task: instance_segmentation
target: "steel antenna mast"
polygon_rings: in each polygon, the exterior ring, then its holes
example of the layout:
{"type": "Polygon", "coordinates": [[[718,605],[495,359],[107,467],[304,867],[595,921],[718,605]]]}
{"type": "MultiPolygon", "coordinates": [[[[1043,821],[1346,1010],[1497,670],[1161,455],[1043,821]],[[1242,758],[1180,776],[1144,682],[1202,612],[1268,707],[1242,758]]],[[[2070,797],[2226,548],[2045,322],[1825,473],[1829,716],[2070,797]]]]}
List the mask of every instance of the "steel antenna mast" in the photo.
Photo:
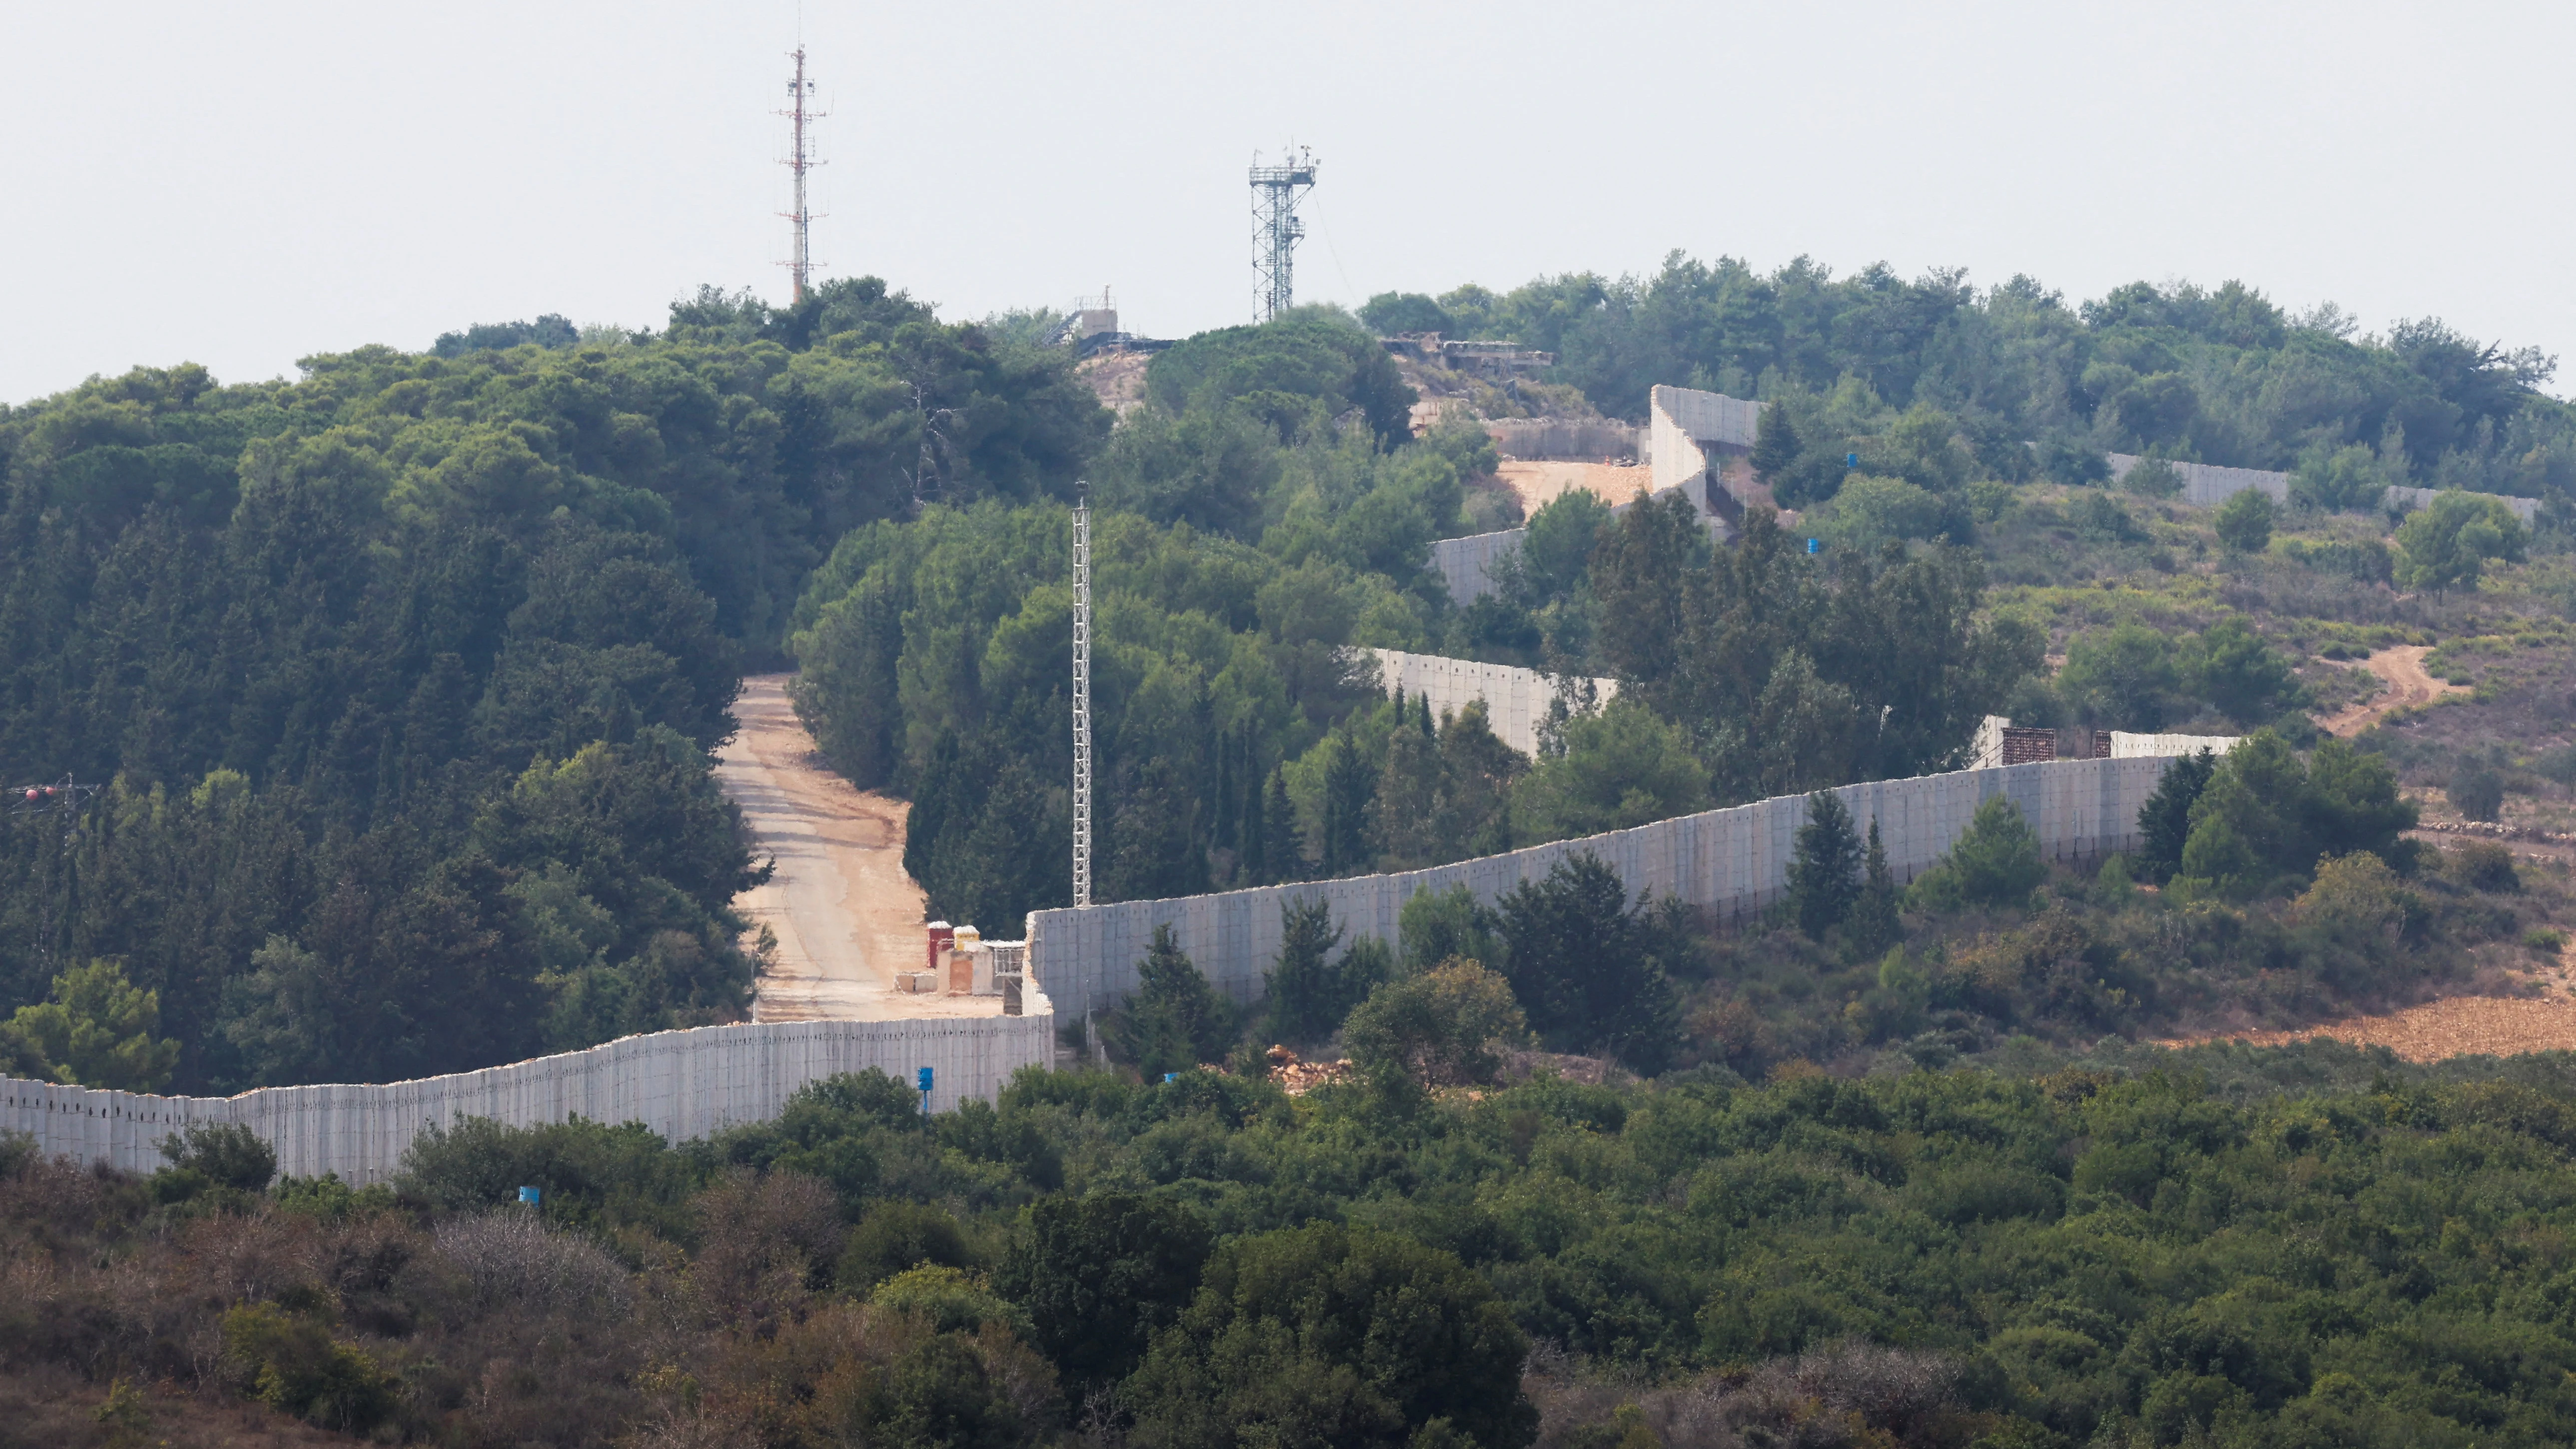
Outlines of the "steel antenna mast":
{"type": "Polygon", "coordinates": [[[1073,519],[1073,586],[1072,657],[1073,679],[1072,715],[1074,752],[1072,869],[1073,873],[1073,905],[1079,908],[1091,905],[1093,755],[1092,751],[1090,654],[1092,618],[1088,483],[1080,483],[1073,519]]]}
{"type": "Polygon", "coordinates": [[[823,116],[809,107],[816,86],[805,74],[806,53],[801,41],[793,52],[794,74],[790,84],[791,108],[776,113],[791,120],[791,155],[784,161],[793,176],[793,210],[781,214],[792,223],[792,250],[790,259],[783,263],[791,272],[792,292],[791,304],[803,303],[809,293],[812,266],[809,239],[811,215],[808,203],[808,171],[822,163],[813,158],[810,125],[823,116]]]}
{"type": "Polygon", "coordinates": [[[1309,149],[1291,146],[1283,153],[1281,165],[1263,166],[1257,152],[1250,170],[1254,225],[1254,267],[1257,277],[1256,320],[1267,322],[1293,306],[1293,250],[1306,233],[1296,211],[1298,200],[1314,186],[1318,166],[1309,149]]]}

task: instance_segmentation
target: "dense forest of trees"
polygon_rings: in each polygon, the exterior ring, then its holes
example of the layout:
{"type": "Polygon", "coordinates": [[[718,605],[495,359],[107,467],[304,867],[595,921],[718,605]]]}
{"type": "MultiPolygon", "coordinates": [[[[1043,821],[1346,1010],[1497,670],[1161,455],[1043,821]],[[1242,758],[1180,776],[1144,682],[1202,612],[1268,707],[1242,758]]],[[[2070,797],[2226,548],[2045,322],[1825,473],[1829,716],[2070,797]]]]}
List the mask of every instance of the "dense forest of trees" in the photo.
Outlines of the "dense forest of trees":
{"type": "MultiPolygon", "coordinates": [[[[1467,483],[1496,461],[1480,429],[1447,423],[1413,439],[1404,421],[1411,399],[1384,353],[1344,320],[1311,311],[1270,326],[1204,335],[1154,359],[1148,408],[1120,428],[1097,463],[1098,709],[1103,803],[1100,894],[1118,900],[1449,860],[1825,783],[1916,772],[1949,759],[2040,660],[2033,637],[1981,619],[1979,565],[1960,549],[1807,556],[1757,517],[1749,543],[1718,550],[1678,506],[1637,510],[1620,519],[1580,492],[1540,512],[1503,596],[1460,610],[1426,566],[1430,541],[1478,528],[1467,483]],[[1574,699],[1563,729],[1536,761],[1500,745],[1475,710],[1450,721],[1378,694],[1345,653],[1354,644],[1513,659],[1579,675],[1616,674],[1631,691],[1599,713],[1574,699]]],[[[893,788],[915,799],[909,863],[946,917],[1004,922],[1066,898],[1068,518],[1061,507],[991,501],[855,531],[816,572],[797,613],[798,703],[828,755],[858,784],[893,788]]]]}
{"type": "Polygon", "coordinates": [[[2267,470],[2326,465],[2351,446],[2377,481],[2548,497],[2576,485],[2576,413],[2535,391],[2554,374],[2556,358],[2469,339],[2433,318],[2398,323],[2384,336],[2360,336],[2352,318],[2330,304],[2293,317],[2241,282],[2207,289],[2136,282],[2078,306],[2026,276],[1980,290],[1958,270],[1936,270],[1909,282],[1881,264],[1841,278],[1804,257],[1764,276],[1733,257],[1706,263],[1675,252],[1652,278],[1559,275],[1502,294],[1471,284],[1441,295],[1381,294],[1359,312],[1374,327],[1511,339],[1560,353],[1557,375],[1610,415],[1642,420],[1649,389],[1659,383],[1706,388],[1745,398],[1811,400],[1889,419],[1919,408],[1944,414],[1978,465],[2008,481],[2045,469],[2077,482],[2106,449],[2267,470]]]}
{"type": "MultiPolygon", "coordinates": [[[[1514,336],[1561,350],[1560,380],[1631,413],[1651,380],[1699,381],[1770,399],[1754,464],[1824,548],[1810,554],[1755,513],[1723,549],[1670,507],[1610,511],[1580,492],[1538,511],[1496,594],[1458,608],[1425,563],[1433,539],[1518,522],[1481,430],[1455,419],[1415,434],[1412,391],[1368,330],[1329,308],[1192,338],[1153,359],[1143,404],[1118,424],[1024,316],[959,327],[875,280],[834,283],[792,310],[703,290],[655,334],[576,329],[559,317],[459,330],[418,355],[378,348],[308,360],[302,380],[222,388],[191,367],[97,380],[0,417],[8,496],[0,517],[0,755],[12,778],[108,784],[79,812],[12,813],[0,835],[0,1007],[67,1004],[100,960],[149,997],[179,1086],[202,1088],[451,1068],[737,1010],[751,969],[725,903],[754,868],[708,773],[742,671],[796,663],[799,709],[847,776],[914,802],[907,861],[941,915],[996,923],[1064,899],[1068,506],[1087,477],[1098,516],[1103,897],[1118,899],[1421,864],[1955,760],[1977,716],[2288,729],[2309,697],[2275,643],[2224,616],[2197,630],[2111,629],[2075,639],[2053,684],[2033,621],[1987,607],[1994,548],[2050,518],[2169,568],[2148,519],[2099,489],[2064,505],[2014,501],[2032,478],[2098,479],[2104,447],[2299,467],[2302,507],[2367,506],[2379,481],[2462,481],[2547,494],[2542,535],[2563,527],[2562,408],[2534,392],[2548,361],[2466,343],[2430,322],[2359,340],[2331,313],[2288,319],[2250,290],[2132,287],[2076,309],[2032,287],[1677,263],[1646,283],[1557,278],[1510,293],[1379,299],[1365,321],[1514,336]],[[1576,694],[1534,758],[1504,748],[1475,712],[1442,721],[1350,668],[1349,645],[1386,645],[1620,679],[1606,709],[1576,694]]],[[[2299,555],[2318,568],[2468,587],[2484,561],[2521,557],[2520,526],[2453,504],[2384,546],[2299,555]]],[[[10,1049],[63,1072],[24,1031],[10,1049]]]]}
{"type": "MultiPolygon", "coordinates": [[[[453,334],[424,355],[379,348],[306,360],[302,381],[222,387],[196,367],[135,371],[0,414],[0,780],[104,784],[80,809],[0,815],[0,1006],[77,1016],[126,989],[139,994],[117,1039],[175,1042],[111,1084],[192,1090],[428,1075],[739,1013],[753,972],[729,904],[757,868],[710,771],[744,668],[774,661],[801,580],[847,529],[935,502],[1064,497],[1110,421],[1059,354],[1005,347],[871,281],[834,283],[788,312],[710,291],[676,306],[666,333],[581,337],[556,318],[453,334]]],[[[14,1067],[36,1074],[79,1073],[34,1027],[6,1032],[14,1067]]]]}

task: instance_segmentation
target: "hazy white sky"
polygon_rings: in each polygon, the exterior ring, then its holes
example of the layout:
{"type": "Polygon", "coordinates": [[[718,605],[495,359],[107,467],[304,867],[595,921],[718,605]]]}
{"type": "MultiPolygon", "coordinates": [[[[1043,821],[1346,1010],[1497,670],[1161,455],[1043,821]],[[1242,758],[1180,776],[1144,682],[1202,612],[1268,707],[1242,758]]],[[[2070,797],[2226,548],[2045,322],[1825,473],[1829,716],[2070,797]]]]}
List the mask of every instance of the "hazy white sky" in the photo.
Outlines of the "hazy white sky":
{"type": "MultiPolygon", "coordinates": [[[[1250,317],[1248,161],[1294,136],[1321,158],[1298,295],[1353,304],[1380,290],[1515,285],[1543,272],[1650,270],[1672,248],[1772,267],[1804,252],[1836,268],[1962,266],[1981,284],[2026,271],[2078,300],[2130,279],[2246,280],[2292,308],[2332,298],[2372,327],[2431,313],[2476,336],[2576,357],[2565,78],[2576,8],[2530,4],[1857,4],[1201,3],[853,5],[808,0],[800,24],[827,104],[815,250],[828,275],[875,272],[958,318],[1115,287],[1130,330],[1170,336],[1250,317]]],[[[562,312],[576,321],[658,326],[671,299],[705,281],[784,296],[784,67],[800,23],[795,1],[189,5],[12,0],[0,14],[0,257],[18,299],[0,351],[0,400],[21,401],[136,364],[200,360],[229,382],[292,373],[296,357],[375,341],[414,350],[460,325],[562,312]]]]}

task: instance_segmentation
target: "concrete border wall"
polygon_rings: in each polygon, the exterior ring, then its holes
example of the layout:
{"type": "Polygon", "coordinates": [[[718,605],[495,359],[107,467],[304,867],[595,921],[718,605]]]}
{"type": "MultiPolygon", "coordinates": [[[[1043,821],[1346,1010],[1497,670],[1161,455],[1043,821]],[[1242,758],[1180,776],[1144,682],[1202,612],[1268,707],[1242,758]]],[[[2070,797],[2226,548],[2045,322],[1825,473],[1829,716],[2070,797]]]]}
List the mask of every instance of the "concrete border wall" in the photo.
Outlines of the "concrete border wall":
{"type": "MultiPolygon", "coordinates": [[[[1408,697],[1429,697],[1434,715],[1459,713],[1467,703],[1480,699],[1486,702],[1490,725],[1497,737],[1525,754],[1536,754],[1538,731],[1555,697],[1555,680],[1541,671],[1377,648],[1370,651],[1379,662],[1382,687],[1390,693],[1401,687],[1408,697]]],[[[1615,679],[1593,679],[1598,703],[1605,703],[1618,692],[1615,679]]]]}
{"type": "MultiPolygon", "coordinates": [[[[2386,502],[2389,507],[2411,510],[2427,507],[2446,490],[2391,486],[2387,491],[2386,502]]],[[[2540,500],[2507,495],[2471,493],[2473,497],[2492,498],[2506,505],[2524,525],[2529,526],[2535,522],[2540,500]]]]}
{"type": "Polygon", "coordinates": [[[2217,755],[2226,755],[2242,737],[2197,736],[2180,734],[2112,731],[2110,735],[2111,757],[2117,759],[2171,757],[2193,754],[2206,749],[2217,755]]]}
{"type": "Polygon", "coordinates": [[[1521,460],[1572,460],[1595,461],[1638,456],[1646,447],[1645,430],[1617,421],[1542,418],[1488,420],[1482,425],[1503,457],[1521,460]]]}
{"type": "MultiPolygon", "coordinates": [[[[1323,900],[1350,936],[1374,935],[1400,947],[1398,913],[1415,891],[1465,885],[1488,904],[1576,852],[1594,852],[1617,871],[1630,890],[1668,894],[1728,917],[1758,910],[1781,894],[1807,797],[1790,796],[1418,871],[1253,889],[1205,896],[1033,912],[1028,919],[1031,965],[1059,1012],[1070,1018],[1113,1006],[1136,988],[1136,968],[1157,926],[1171,925],[1181,947],[1215,986],[1241,1002],[1256,998],[1279,949],[1282,903],[1323,900]]],[[[2023,809],[2053,859],[2087,859],[2135,846],[2139,810],[2161,779],[2167,760],[2151,758],[2058,761],[1859,784],[1837,790],[1862,830],[1877,819],[1890,866],[1905,881],[1932,865],[1967,826],[1982,799],[2002,794],[2023,809]]]]}
{"type": "Polygon", "coordinates": [[[1749,451],[1755,441],[1761,404],[1717,393],[1658,384],[1650,389],[1650,450],[1657,492],[1683,485],[1710,471],[1709,448],[1749,451]]]}
{"type": "Polygon", "coordinates": [[[1462,607],[1476,598],[1496,591],[1490,570],[1504,555],[1518,548],[1526,530],[1517,528],[1495,532],[1433,541],[1431,548],[1431,567],[1442,575],[1453,602],[1462,607]]]}
{"type": "MultiPolygon", "coordinates": [[[[2248,488],[2260,489],[2278,503],[2288,501],[2288,473],[2227,467],[2179,461],[2170,463],[2183,481],[2182,501],[2201,506],[2212,506],[2248,488]]],[[[2111,482],[2118,483],[2143,460],[2138,455],[2108,454],[2111,482]]]]}
{"type": "Polygon", "coordinates": [[[576,1115],[612,1124],[640,1122],[673,1141],[699,1137],[724,1127],[774,1118],[797,1088],[831,1074],[877,1067],[908,1082],[922,1065],[934,1068],[933,1108],[952,1108],[968,1097],[989,1099],[1020,1067],[1053,1063],[1053,1016],[797,1022],[718,1026],[634,1036],[589,1049],[465,1073],[380,1085],[330,1085],[261,1089],[230,1098],[163,1097],[0,1078],[0,1130],[29,1133],[44,1153],[145,1173],[162,1165],[159,1142],[189,1124],[245,1124],[277,1150],[281,1173],[311,1177],[330,1172],[360,1186],[387,1178],[421,1130],[483,1116],[515,1127],[559,1122],[576,1115]]]}
{"type": "MultiPolygon", "coordinates": [[[[2260,489],[2278,503],[2287,503],[2290,473],[2222,467],[2175,461],[2172,465],[2184,481],[2183,502],[2210,507],[2248,488],[2260,489]]],[[[2443,490],[2389,486],[2382,501],[2390,508],[2409,509],[2427,507],[2443,490]]],[[[2535,521],[2539,500],[2498,494],[2472,494],[2479,497],[2492,497],[2505,504],[2527,526],[2535,521]]],[[[2141,460],[2137,455],[2107,454],[2113,483],[2121,481],[2141,460]]]]}

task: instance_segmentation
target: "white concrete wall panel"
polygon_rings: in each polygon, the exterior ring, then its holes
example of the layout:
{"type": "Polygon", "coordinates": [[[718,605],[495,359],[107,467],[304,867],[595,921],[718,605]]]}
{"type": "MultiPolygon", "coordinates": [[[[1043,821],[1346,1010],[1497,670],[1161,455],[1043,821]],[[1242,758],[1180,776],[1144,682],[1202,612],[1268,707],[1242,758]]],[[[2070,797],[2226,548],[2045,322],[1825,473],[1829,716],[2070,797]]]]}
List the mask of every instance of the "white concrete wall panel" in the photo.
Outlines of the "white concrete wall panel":
{"type": "MultiPolygon", "coordinates": [[[[2201,506],[2213,506],[2250,487],[2264,492],[2276,502],[2287,502],[2289,474],[2281,472],[2225,467],[2187,462],[2172,462],[2183,483],[2182,501],[2201,506]]],[[[2112,482],[2118,483],[2142,460],[2138,455],[2107,454],[2112,482]]]]}
{"type": "MultiPolygon", "coordinates": [[[[1379,662],[1382,687],[1389,692],[1401,688],[1408,698],[1428,697],[1434,714],[1457,714],[1471,701],[1483,699],[1496,736],[1526,754],[1536,754],[1538,727],[1544,722],[1556,693],[1553,679],[1540,671],[1380,648],[1370,651],[1379,662]]],[[[1605,703],[1618,692],[1615,679],[1593,679],[1599,703],[1605,703]]]]}
{"type": "MultiPolygon", "coordinates": [[[[2391,486],[2384,497],[2388,506],[2412,511],[2429,506],[2442,490],[2391,486]]],[[[2473,496],[2494,498],[2507,506],[2527,527],[2535,522],[2539,502],[2535,499],[2500,495],[2482,494],[2473,496]]]]}
{"type": "Polygon", "coordinates": [[[614,1124],[639,1121],[673,1142],[776,1116],[795,1089],[824,1076],[876,1066],[908,1083],[922,1065],[934,1070],[933,1109],[950,1109],[968,1097],[990,1099],[1018,1068],[1053,1062],[1053,1017],[771,1023],[710,1027],[631,1037],[591,1049],[460,1074],[380,1085],[333,1085],[262,1089],[229,1098],[161,1097],[0,1078],[0,1131],[29,1133],[43,1152],[135,1171],[161,1166],[160,1141],[190,1124],[241,1123],[277,1149],[281,1173],[308,1177],[330,1172],[363,1186],[393,1173],[403,1152],[423,1129],[479,1116],[521,1127],[581,1117],[614,1124]]]}
{"type": "Polygon", "coordinates": [[[2111,736],[2111,757],[2117,759],[2183,756],[2208,748],[2213,754],[2223,755],[2229,752],[2240,737],[2225,737],[2139,733],[2112,731],[2111,736]]]}
{"type": "MultiPolygon", "coordinates": [[[[1558,860],[1587,849],[1603,858],[1632,890],[1669,894],[1733,921],[1779,898],[1807,806],[1805,796],[1790,796],[1419,871],[1269,887],[1198,897],[1035,912],[1028,920],[1031,964],[1058,1011],[1074,1016],[1113,1006],[1136,987],[1136,968],[1157,926],[1170,925],[1180,946],[1215,986],[1240,1002],[1255,999],[1278,953],[1282,903],[1323,899],[1347,939],[1372,934],[1400,947],[1397,915],[1414,892],[1463,885],[1489,904],[1523,882],[1541,880],[1558,860]]],[[[1908,882],[1939,859],[1989,795],[2004,794],[2023,810],[2053,859],[2087,859],[2136,845],[2138,812],[2162,775],[2165,758],[2055,761],[1854,785],[1838,791],[1863,831],[1876,818],[1892,870],[1908,882]]]]}
{"type": "Polygon", "coordinates": [[[1647,446],[1645,430],[1623,423],[1604,420],[1549,419],[1489,420],[1483,426],[1501,454],[1514,459],[1598,460],[1637,456],[1647,446]]]}
{"type": "Polygon", "coordinates": [[[1434,541],[1431,547],[1431,567],[1442,575],[1453,602],[1462,607],[1481,596],[1494,592],[1495,586],[1490,570],[1505,554],[1519,548],[1525,529],[1513,529],[1434,541]]]}
{"type": "Polygon", "coordinates": [[[1650,410],[1661,411],[1696,442],[1749,450],[1756,440],[1761,403],[1712,392],[1657,384],[1650,390],[1650,410]]]}
{"type": "Polygon", "coordinates": [[[1689,433],[1660,403],[1660,395],[1669,390],[1658,387],[1654,390],[1659,400],[1650,412],[1648,452],[1654,491],[1661,493],[1683,485],[1709,472],[1706,455],[1689,433]]]}

